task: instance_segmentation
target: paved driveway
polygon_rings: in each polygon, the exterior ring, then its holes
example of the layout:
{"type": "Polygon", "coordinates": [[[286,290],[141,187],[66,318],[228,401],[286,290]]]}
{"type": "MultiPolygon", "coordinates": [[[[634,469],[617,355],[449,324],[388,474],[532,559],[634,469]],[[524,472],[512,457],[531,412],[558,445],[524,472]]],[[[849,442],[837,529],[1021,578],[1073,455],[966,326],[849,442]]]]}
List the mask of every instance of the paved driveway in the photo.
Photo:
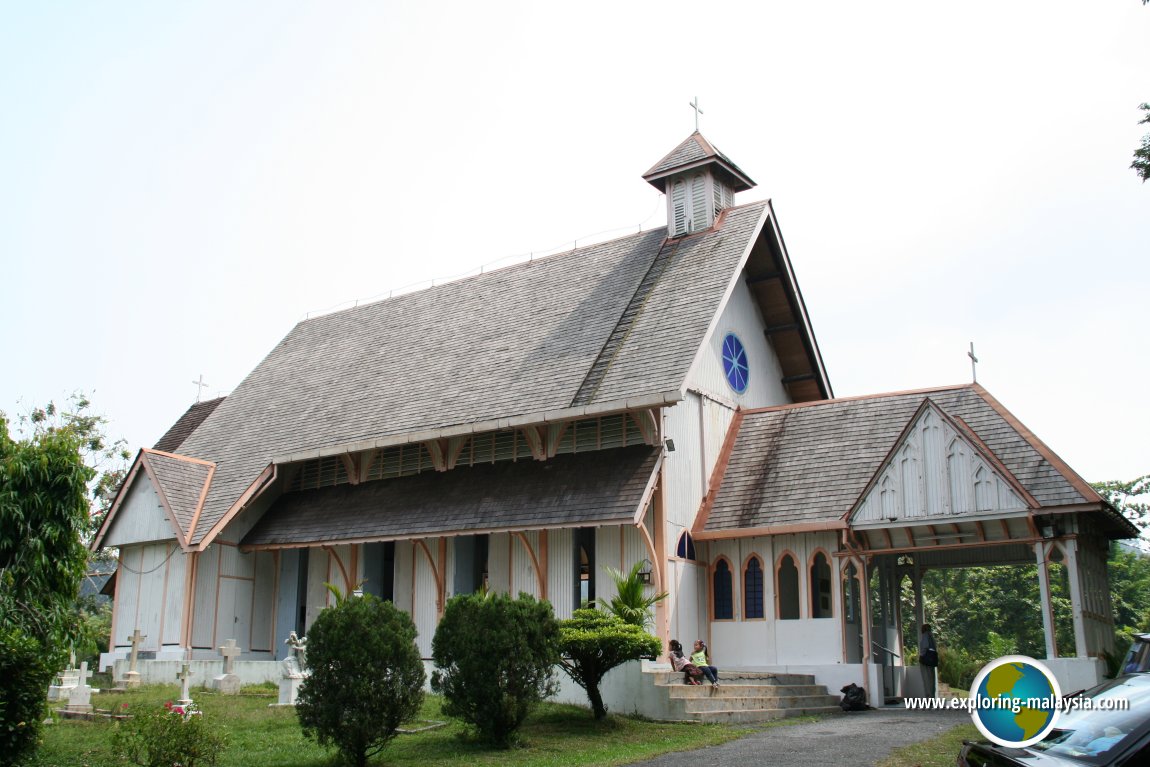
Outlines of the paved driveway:
{"type": "Polygon", "coordinates": [[[899,708],[887,708],[826,717],[816,722],[773,727],[721,745],[693,751],[669,754],[636,764],[646,767],[690,767],[779,765],[789,767],[866,767],[875,765],[898,747],[929,739],[958,725],[971,722],[970,714],[959,711],[909,711],[899,708]]]}

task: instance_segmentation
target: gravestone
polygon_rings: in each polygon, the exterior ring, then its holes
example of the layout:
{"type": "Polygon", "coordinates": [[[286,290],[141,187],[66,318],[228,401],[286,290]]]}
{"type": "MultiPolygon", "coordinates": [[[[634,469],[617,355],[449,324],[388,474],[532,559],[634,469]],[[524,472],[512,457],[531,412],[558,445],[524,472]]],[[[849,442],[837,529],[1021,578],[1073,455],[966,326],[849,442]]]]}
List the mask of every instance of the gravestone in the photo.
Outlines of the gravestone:
{"type": "Polygon", "coordinates": [[[278,705],[295,706],[298,695],[299,689],[308,675],[306,667],[306,637],[300,639],[293,630],[285,642],[289,647],[289,656],[281,663],[282,677],[280,681],[278,705]]]}
{"type": "Polygon", "coordinates": [[[191,705],[193,701],[190,696],[189,688],[191,675],[189,664],[185,661],[182,665],[182,669],[177,675],[177,679],[181,680],[181,698],[176,702],[181,706],[185,707],[191,705]]]}
{"type": "Polygon", "coordinates": [[[93,709],[90,700],[91,693],[95,691],[88,685],[88,681],[94,673],[87,668],[87,662],[82,662],[78,674],[78,682],[69,695],[66,710],[71,712],[90,713],[93,709]]]}
{"type": "Polygon", "coordinates": [[[213,687],[224,694],[238,694],[241,686],[239,677],[234,674],[234,660],[241,653],[241,649],[237,646],[235,639],[229,639],[219,650],[224,659],[224,674],[213,678],[213,687]]]}
{"type": "Polygon", "coordinates": [[[121,686],[127,688],[139,687],[140,683],[140,674],[137,669],[137,665],[139,654],[139,648],[142,641],[147,636],[141,634],[139,628],[136,628],[133,633],[128,639],[131,645],[129,660],[129,669],[124,675],[121,681],[121,686]]]}
{"type": "Polygon", "coordinates": [[[49,688],[47,696],[49,701],[61,701],[66,702],[70,700],[70,695],[79,684],[79,671],[74,668],[74,655],[70,657],[68,668],[58,673],[49,688]]]}

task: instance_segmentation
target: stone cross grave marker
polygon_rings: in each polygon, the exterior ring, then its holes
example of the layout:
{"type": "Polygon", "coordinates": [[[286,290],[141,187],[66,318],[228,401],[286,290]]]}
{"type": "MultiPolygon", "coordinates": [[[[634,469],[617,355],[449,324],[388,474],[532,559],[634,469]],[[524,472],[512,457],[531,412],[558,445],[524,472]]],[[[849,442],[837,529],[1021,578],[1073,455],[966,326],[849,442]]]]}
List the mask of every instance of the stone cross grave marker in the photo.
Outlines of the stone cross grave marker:
{"type": "Polygon", "coordinates": [[[177,674],[177,678],[181,681],[181,698],[178,702],[181,706],[185,706],[189,705],[193,702],[191,698],[189,689],[191,674],[189,663],[185,661],[182,665],[181,671],[177,674]]]}
{"type": "Polygon", "coordinates": [[[228,640],[218,651],[224,656],[224,674],[214,678],[214,686],[223,694],[238,694],[240,690],[240,678],[234,674],[234,662],[236,657],[241,654],[241,649],[237,645],[235,638],[228,640]]]}
{"type": "Polygon", "coordinates": [[[139,648],[146,636],[141,634],[139,628],[136,628],[133,633],[128,639],[131,645],[129,657],[129,670],[126,672],[122,681],[125,687],[136,687],[140,685],[140,675],[137,668],[139,648]]]}
{"type": "Polygon", "coordinates": [[[81,663],[78,675],[78,683],[69,696],[67,710],[79,712],[92,712],[90,697],[93,689],[87,684],[94,672],[89,670],[86,661],[81,663]]]}

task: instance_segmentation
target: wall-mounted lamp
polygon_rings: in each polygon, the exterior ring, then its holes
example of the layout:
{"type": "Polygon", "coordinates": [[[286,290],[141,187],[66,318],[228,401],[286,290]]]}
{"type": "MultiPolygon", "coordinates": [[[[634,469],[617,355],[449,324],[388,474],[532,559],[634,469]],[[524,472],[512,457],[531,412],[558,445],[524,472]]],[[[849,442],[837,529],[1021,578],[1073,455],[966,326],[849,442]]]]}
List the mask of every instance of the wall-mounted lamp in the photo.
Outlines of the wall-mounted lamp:
{"type": "Polygon", "coordinates": [[[674,452],[676,448],[673,439],[667,437],[664,441],[665,448],[667,452],[674,452]]]}
{"type": "Polygon", "coordinates": [[[648,559],[644,559],[642,562],[639,574],[640,581],[644,584],[651,584],[652,580],[652,564],[648,559]]]}

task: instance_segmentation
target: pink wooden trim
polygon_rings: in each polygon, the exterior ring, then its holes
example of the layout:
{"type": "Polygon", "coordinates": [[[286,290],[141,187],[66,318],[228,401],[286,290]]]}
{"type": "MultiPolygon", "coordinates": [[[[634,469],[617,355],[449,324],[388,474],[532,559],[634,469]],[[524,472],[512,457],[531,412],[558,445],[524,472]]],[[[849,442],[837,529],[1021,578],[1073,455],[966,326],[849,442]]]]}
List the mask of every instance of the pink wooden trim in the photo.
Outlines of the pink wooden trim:
{"type": "MultiPolygon", "coordinates": [[[[736,410],[708,484],[707,492],[703,499],[695,521],[690,527],[696,539],[700,538],[712,512],[714,501],[720,490],[737,438],[744,416],[743,410],[736,410]]],[[[734,536],[716,534],[712,537],[732,537],[734,536]]]]}
{"type": "Polygon", "coordinates": [[[654,570],[656,594],[664,592],[664,582],[663,567],[657,552],[657,547],[645,525],[641,523],[637,528],[645,545],[654,570]]]}
{"type": "Polygon", "coordinates": [[[143,451],[139,451],[124,481],[121,485],[98,532],[89,548],[94,552],[99,549],[106,534],[110,528],[111,524],[136,477],[141,467],[143,451]]]}
{"type": "Polygon", "coordinates": [[[141,463],[146,474],[160,500],[162,508],[171,526],[176,533],[176,537],[182,548],[187,548],[188,540],[186,535],[175,515],[168,499],[152,467],[147,459],[147,453],[143,453],[141,463]]]}
{"type": "Polygon", "coordinates": [[[875,394],[841,397],[815,401],[796,403],[792,403],[746,410],[746,414],[753,414],[777,412],[801,408],[810,408],[854,401],[878,399],[891,397],[944,392],[967,388],[976,388],[978,384],[960,384],[955,385],[927,388],[895,391],[875,394]]]}
{"type": "MultiPolygon", "coordinates": [[[[539,559],[530,544],[523,531],[515,531],[510,533],[511,537],[519,541],[527,553],[536,576],[536,583],[541,599],[547,599],[547,587],[545,575],[540,565],[539,559]]],[[[441,538],[442,541],[446,540],[441,538]]]]}
{"type": "Polygon", "coordinates": [[[359,468],[355,457],[347,453],[341,453],[340,457],[346,473],[348,477],[349,484],[356,485],[360,483],[360,477],[359,468]]]}
{"type": "Polygon", "coordinates": [[[696,541],[718,540],[785,535],[812,532],[821,532],[835,530],[844,530],[849,527],[843,520],[836,519],[805,523],[801,523],[763,527],[713,531],[698,530],[691,532],[696,541]]]}
{"type": "Polygon", "coordinates": [[[116,647],[118,643],[116,638],[120,627],[118,618],[119,614],[118,606],[122,605],[119,599],[121,585],[125,571],[124,566],[124,556],[123,549],[120,549],[117,554],[118,567],[115,576],[115,583],[113,593],[113,603],[112,618],[110,628],[110,632],[109,651],[113,651],[116,647]]]}
{"type": "Polygon", "coordinates": [[[442,472],[447,470],[446,451],[446,446],[442,440],[437,439],[433,440],[428,440],[421,443],[427,450],[432,460],[433,466],[436,471],[442,472]]]}
{"type": "Polygon", "coordinates": [[[547,451],[544,438],[536,426],[525,426],[520,429],[534,459],[541,461],[547,459],[547,451]]]}
{"type": "Polygon", "coordinates": [[[269,464],[220,519],[206,533],[197,550],[204,551],[225,526],[241,511],[245,508],[249,501],[255,500],[277,478],[277,464],[269,464]]]}
{"type": "Polygon", "coordinates": [[[1055,453],[996,399],[991,395],[980,385],[976,383],[971,385],[972,389],[977,393],[1042,456],[1090,503],[1101,503],[1104,501],[1092,487],[1075,472],[1055,453]]]}
{"type": "Polygon", "coordinates": [[[194,608],[194,600],[196,589],[196,576],[198,572],[198,568],[200,553],[192,551],[187,553],[188,559],[185,576],[185,602],[182,613],[181,638],[182,647],[190,648],[192,643],[192,627],[194,608]]]}
{"type": "Polygon", "coordinates": [[[187,537],[189,543],[194,537],[195,531],[199,521],[207,495],[214,477],[216,469],[215,464],[211,464],[209,468],[208,474],[205,480],[189,525],[187,537]]]}
{"type": "MultiPolygon", "coordinates": [[[[424,538],[417,538],[412,540],[413,544],[419,547],[424,553],[436,584],[436,599],[437,613],[442,616],[443,604],[443,598],[445,593],[442,575],[428,546],[424,538]]],[[[417,581],[413,558],[413,584],[417,581]]],[[[440,538],[441,542],[445,545],[445,539],[440,538]]],[[[413,612],[415,607],[413,603],[413,612]]]]}
{"type": "Polygon", "coordinates": [[[344,563],[338,553],[333,546],[326,545],[321,548],[328,553],[329,559],[329,576],[330,574],[330,563],[334,562],[338,568],[343,579],[345,587],[345,595],[349,597],[353,589],[352,582],[348,571],[344,563]]]}

